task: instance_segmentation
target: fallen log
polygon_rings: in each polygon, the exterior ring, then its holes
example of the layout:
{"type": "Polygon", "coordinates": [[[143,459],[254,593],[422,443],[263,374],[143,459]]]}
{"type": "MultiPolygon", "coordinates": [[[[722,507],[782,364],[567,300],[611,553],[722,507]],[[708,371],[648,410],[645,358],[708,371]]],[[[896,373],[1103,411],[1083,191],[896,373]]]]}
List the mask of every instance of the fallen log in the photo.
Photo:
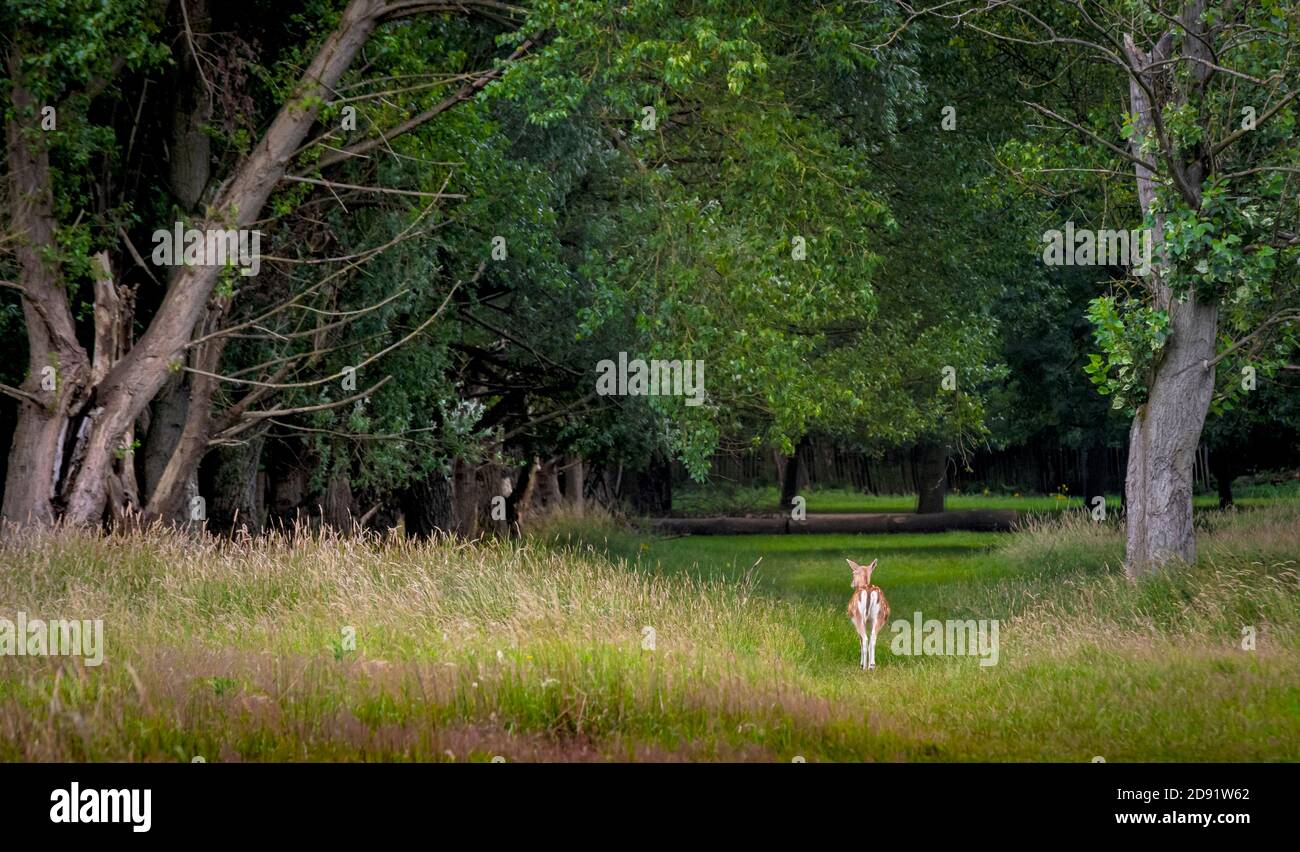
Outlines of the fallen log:
{"type": "Polygon", "coordinates": [[[1019,514],[1016,510],[971,509],[926,514],[900,513],[815,514],[799,522],[784,515],[738,517],[656,518],[650,519],[651,529],[656,533],[678,535],[810,534],[921,533],[952,531],[1008,531],[1018,522],[1019,514]]]}
{"type": "Polygon", "coordinates": [[[784,534],[788,532],[788,517],[783,515],[776,516],[688,518],[654,518],[650,521],[653,532],[668,534],[728,535],[763,534],[784,534]]]}

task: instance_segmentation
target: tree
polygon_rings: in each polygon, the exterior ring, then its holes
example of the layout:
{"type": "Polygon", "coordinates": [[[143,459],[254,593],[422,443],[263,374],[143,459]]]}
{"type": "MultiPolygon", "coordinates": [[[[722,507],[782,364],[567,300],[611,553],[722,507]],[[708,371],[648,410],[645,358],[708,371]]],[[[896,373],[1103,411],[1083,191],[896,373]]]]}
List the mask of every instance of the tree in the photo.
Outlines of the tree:
{"type": "Polygon", "coordinates": [[[608,236],[578,270],[598,288],[582,333],[618,327],[627,333],[604,336],[615,348],[594,355],[704,360],[708,399],[696,407],[679,398],[650,398],[665,420],[670,448],[698,478],[722,436],[791,454],[813,430],[865,443],[899,444],[934,428],[953,446],[978,429],[978,387],[989,368],[994,333],[978,305],[984,272],[952,248],[970,234],[956,227],[970,204],[970,191],[956,177],[924,205],[908,205],[910,191],[925,182],[926,156],[941,149],[938,106],[924,103],[915,65],[917,46],[909,37],[872,54],[854,46],[882,35],[897,22],[889,8],[864,5],[806,10],[783,3],[744,4],[706,1],[681,18],[581,3],[540,53],[538,62],[511,83],[541,93],[537,121],[553,121],[562,102],[565,116],[585,114],[601,120],[611,144],[634,166],[610,190],[610,203],[599,218],[608,236]],[[944,368],[962,371],[964,394],[951,394],[943,386],[944,368]],[[925,257],[927,237],[943,234],[943,264],[925,257]],[[896,140],[905,130],[930,139],[924,148],[896,140]],[[894,204],[917,213],[900,225],[894,204]]]}
{"type": "MultiPolygon", "coordinates": [[[[112,268],[104,257],[92,271],[65,243],[77,230],[59,218],[73,211],[55,201],[60,189],[50,163],[53,136],[42,131],[43,105],[58,103],[74,144],[102,134],[90,108],[124,70],[162,61],[154,42],[166,4],[139,1],[98,4],[69,0],[62,9],[39,3],[10,5],[3,19],[9,39],[5,68],[13,106],[7,113],[9,229],[15,240],[16,289],[21,294],[27,334],[29,370],[22,386],[0,388],[20,402],[5,488],[2,517],[14,522],[46,524],[58,519],[77,524],[99,523],[111,492],[121,493],[132,426],[175,371],[184,366],[192,335],[214,306],[219,316],[227,297],[216,293],[222,269],[213,265],[177,266],[164,295],[138,339],[118,355],[103,344],[112,329],[124,326],[112,268]],[[96,345],[90,353],[79,339],[68,294],[70,284],[89,275],[95,279],[96,345]]],[[[202,229],[249,229],[258,222],[268,199],[286,177],[338,82],[379,25],[427,12],[464,15],[499,4],[472,1],[454,4],[351,0],[341,12],[316,9],[329,23],[264,132],[223,178],[197,224],[202,229]]],[[[208,402],[216,381],[210,377],[196,385],[184,429],[156,485],[156,497],[166,505],[174,501],[208,443],[208,402]]],[[[356,156],[420,125],[443,110],[436,108],[342,151],[342,156],[356,156]]]]}
{"type": "Polygon", "coordinates": [[[1192,515],[1192,479],[1196,450],[1215,391],[1216,365],[1252,357],[1260,370],[1272,370],[1300,327],[1297,294],[1296,176],[1294,31],[1300,11],[1289,4],[1220,2],[1139,3],[1119,0],[1097,4],[1057,3],[942,4],[918,11],[943,17],[1055,67],[1056,56],[1076,69],[1044,87],[1062,103],[1029,105],[1083,145],[1086,161],[1060,164],[1047,154],[1033,167],[1045,173],[1063,167],[1094,179],[1113,180],[1129,170],[1136,210],[1152,234],[1156,263],[1151,273],[1092,306],[1101,352],[1089,367],[1101,389],[1132,414],[1126,482],[1127,572],[1137,577],[1171,560],[1196,560],[1192,515]]]}

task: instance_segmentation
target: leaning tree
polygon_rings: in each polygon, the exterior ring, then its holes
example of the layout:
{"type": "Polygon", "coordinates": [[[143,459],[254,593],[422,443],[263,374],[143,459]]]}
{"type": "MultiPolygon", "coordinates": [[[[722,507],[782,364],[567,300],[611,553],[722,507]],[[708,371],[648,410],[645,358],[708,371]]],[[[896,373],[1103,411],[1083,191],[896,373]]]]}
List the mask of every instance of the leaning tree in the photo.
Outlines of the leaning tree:
{"type": "MultiPolygon", "coordinates": [[[[240,294],[216,264],[174,266],[151,312],[135,311],[115,277],[132,261],[145,267],[125,228],[144,214],[145,193],[123,199],[134,178],[117,167],[131,155],[141,117],[158,112],[142,88],[132,108],[124,147],[115,137],[123,76],[168,67],[203,89],[197,94],[181,90],[162,110],[175,135],[153,155],[173,161],[172,188],[187,224],[199,231],[257,229],[268,219],[267,204],[289,181],[332,193],[367,189],[330,181],[325,173],[389,147],[393,139],[422,127],[501,75],[499,66],[454,80],[449,95],[391,124],[347,133],[322,124],[323,113],[340,98],[339,83],[375,34],[431,15],[447,21],[487,17],[509,33],[524,21],[525,11],[493,0],[458,0],[454,3],[373,0],[312,4],[303,15],[259,23],[278,26],[297,42],[284,48],[282,67],[298,70],[292,79],[273,81],[278,101],[263,113],[254,102],[216,103],[217,111],[258,110],[237,157],[222,159],[207,147],[214,112],[210,56],[204,57],[193,23],[204,2],[154,0],[7,2],[0,14],[5,50],[2,82],[11,100],[4,117],[6,141],[5,267],[13,272],[2,284],[20,295],[28,363],[24,381],[0,389],[19,403],[0,516],[11,522],[94,524],[131,497],[133,431],[150,404],[182,370],[191,375],[188,412],[177,420],[178,437],[161,457],[145,513],[166,516],[215,434],[242,424],[268,389],[257,385],[214,421],[210,415],[231,307],[240,294]],[[93,328],[78,320],[81,303],[93,304],[93,328]],[[78,289],[89,285],[94,299],[78,300],[78,289]]],[[[368,249],[346,259],[354,261],[375,255],[368,249]]],[[[285,383],[273,368],[269,385],[285,383]]],[[[225,72],[240,62],[223,56],[225,72]]],[[[243,74],[258,73],[249,62],[243,74]]]]}

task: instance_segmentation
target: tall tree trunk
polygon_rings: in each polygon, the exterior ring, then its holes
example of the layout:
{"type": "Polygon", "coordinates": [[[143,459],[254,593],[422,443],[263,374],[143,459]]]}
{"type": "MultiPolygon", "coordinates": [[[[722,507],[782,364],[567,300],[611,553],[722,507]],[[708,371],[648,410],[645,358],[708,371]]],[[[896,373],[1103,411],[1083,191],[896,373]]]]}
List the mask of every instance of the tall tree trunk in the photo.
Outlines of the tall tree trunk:
{"type": "MultiPolygon", "coordinates": [[[[97,384],[130,348],[133,325],[135,290],[115,282],[107,251],[99,251],[94,258],[99,269],[94,285],[94,347],[91,368],[91,385],[97,384]]],[[[135,422],[127,428],[118,449],[117,457],[109,478],[110,502],[114,524],[134,523],[141,506],[140,495],[134,460],[135,446],[135,422]]]]}
{"type": "Polygon", "coordinates": [[[529,514],[536,481],[536,473],[540,462],[534,459],[520,467],[506,502],[506,520],[512,536],[520,534],[529,514]]]}
{"type": "Polygon", "coordinates": [[[268,484],[268,525],[273,527],[290,528],[309,519],[304,516],[304,508],[308,506],[309,462],[303,459],[304,451],[298,442],[293,440],[284,441],[272,439],[265,454],[268,484]]]}
{"type": "Polygon", "coordinates": [[[423,539],[430,538],[439,533],[452,534],[455,520],[452,481],[439,470],[434,470],[424,478],[407,487],[402,494],[402,507],[405,520],[405,529],[408,537],[423,539]]]}
{"type": "Polygon", "coordinates": [[[579,456],[569,456],[564,478],[565,486],[565,495],[572,509],[577,514],[582,516],[585,512],[585,472],[584,461],[579,456]]]}
{"type": "MultiPolygon", "coordinates": [[[[1082,451],[1083,457],[1082,462],[1083,474],[1082,491],[1085,507],[1089,510],[1093,509],[1095,498],[1100,497],[1104,500],[1110,487],[1108,459],[1108,449],[1100,442],[1084,447],[1082,451]]],[[[1112,511],[1114,507],[1107,507],[1107,512],[1112,511]]]]}
{"type": "MultiPolygon", "coordinates": [[[[182,436],[187,419],[190,389],[183,373],[177,373],[170,377],[151,405],[148,414],[148,428],[143,441],[143,495],[147,503],[158,490],[158,486],[182,436]]],[[[188,513],[182,514],[181,502],[177,501],[170,514],[155,514],[165,523],[181,523],[188,519],[188,513]]]]}
{"type": "Polygon", "coordinates": [[[1126,571],[1136,577],[1174,558],[1190,564],[1196,559],[1192,504],[1194,466],[1199,439],[1214,389],[1214,372],[1203,365],[1215,356],[1216,307],[1196,304],[1194,298],[1171,306],[1171,335],[1163,358],[1158,366],[1147,402],[1139,408],[1131,426],[1128,470],[1126,477],[1126,508],[1127,526],[1126,571]]]}
{"type": "Polygon", "coordinates": [[[1226,509],[1231,508],[1235,505],[1234,501],[1233,484],[1234,477],[1229,476],[1225,476],[1217,480],[1217,491],[1219,499],[1219,505],[1221,509],[1226,509]]]}
{"type": "MultiPolygon", "coordinates": [[[[219,369],[227,338],[220,337],[203,342],[189,351],[188,355],[192,367],[200,372],[190,373],[183,386],[185,400],[184,417],[180,433],[167,456],[161,472],[150,491],[143,516],[146,523],[156,520],[167,520],[180,515],[187,518],[184,502],[196,479],[196,474],[209,448],[209,440],[212,433],[212,400],[220,382],[215,376],[219,369]]],[[[197,330],[201,334],[216,331],[224,314],[224,299],[221,305],[210,305],[204,312],[204,317],[197,330]]]]}
{"type": "MultiPolygon", "coordinates": [[[[193,374],[178,372],[163,384],[151,406],[160,431],[150,433],[145,455],[146,477],[144,522],[188,523],[191,519],[190,499],[199,494],[199,467],[206,452],[210,411],[210,391],[215,390],[214,381],[196,382],[193,374]]],[[[168,186],[180,210],[195,217],[211,175],[211,138],[205,126],[210,119],[212,93],[197,64],[192,50],[186,50],[178,57],[172,99],[172,119],[167,150],[168,186]]],[[[208,0],[184,0],[188,21],[179,4],[172,7],[173,25],[179,30],[187,26],[195,32],[206,32],[210,26],[208,0]]],[[[228,495],[214,496],[210,513],[214,529],[226,530],[233,517],[222,507],[215,506],[228,495]]],[[[190,352],[191,365],[216,371],[213,358],[190,352]]]]}
{"type": "Polygon", "coordinates": [[[89,356],[78,341],[54,241],[56,229],[47,136],[39,127],[38,103],[27,87],[18,46],[12,46],[6,57],[10,79],[11,108],[6,119],[9,225],[15,236],[14,252],[22,294],[22,305],[28,341],[28,367],[7,466],[2,515],[6,521],[43,525],[54,521],[70,435],[76,437],[74,421],[89,402],[89,356]]]}
{"type": "Polygon", "coordinates": [[[260,492],[261,480],[259,476],[263,438],[259,437],[241,444],[219,447],[209,454],[204,477],[206,490],[211,496],[208,512],[208,528],[214,532],[228,534],[245,527],[252,535],[262,531],[263,500],[260,492]]]}
{"type": "MultiPolygon", "coordinates": [[[[355,509],[349,474],[347,470],[336,470],[330,476],[327,482],[321,505],[321,522],[342,532],[352,533],[359,519],[355,509]]],[[[447,518],[438,518],[444,521],[443,530],[451,529],[450,509],[447,508],[447,518]]],[[[450,484],[448,482],[445,502],[449,508],[452,502],[450,484]]],[[[441,504],[437,510],[442,511],[441,504]]]]}
{"type": "Polygon", "coordinates": [[[475,464],[459,458],[453,464],[453,505],[454,511],[453,530],[458,536],[471,539],[479,535],[481,527],[481,516],[485,509],[483,496],[486,490],[486,483],[492,479],[492,464],[475,464]]]}
{"type": "Polygon", "coordinates": [[[1209,466],[1210,471],[1216,482],[1220,509],[1226,509],[1234,505],[1233,482],[1238,472],[1238,467],[1231,451],[1226,447],[1211,449],[1209,466]]]}
{"type": "Polygon", "coordinates": [[[800,479],[801,454],[810,444],[810,439],[805,434],[796,445],[793,454],[786,458],[782,474],[781,483],[780,508],[784,510],[790,510],[793,506],[793,500],[798,494],[800,479]]]}
{"type": "Polygon", "coordinates": [[[635,474],[633,493],[630,495],[633,508],[638,512],[644,514],[668,514],[672,508],[672,471],[670,459],[657,451],[650,460],[646,469],[635,474]]]}
{"type": "MultiPolygon", "coordinates": [[[[1196,554],[1192,506],[1194,468],[1199,439],[1214,390],[1215,372],[1208,366],[1216,355],[1217,305],[1201,303],[1194,289],[1179,301],[1160,274],[1160,263],[1154,263],[1148,281],[1155,306],[1169,312],[1169,337],[1153,369],[1147,401],[1137,409],[1130,431],[1125,507],[1127,530],[1125,569],[1129,576],[1138,577],[1172,560],[1194,563],[1196,554]]],[[[1135,125],[1132,148],[1136,158],[1152,156],[1141,144],[1154,127],[1152,112],[1167,104],[1151,104],[1145,91],[1168,91],[1166,65],[1174,48],[1173,36],[1166,34],[1149,53],[1138,48],[1126,35],[1124,49],[1146,88],[1130,79],[1130,109],[1135,125]]],[[[1143,213],[1153,216],[1153,259],[1162,257],[1164,215],[1158,211],[1155,182],[1149,168],[1136,164],[1138,197],[1143,213]]],[[[1197,204],[1204,173],[1202,156],[1192,157],[1187,165],[1176,162],[1185,152],[1174,152],[1179,181],[1197,204]]],[[[1188,36],[1182,49],[1190,56],[1204,61],[1187,63],[1193,79],[1205,80],[1212,67],[1208,41],[1188,36]]],[[[1181,10],[1182,23],[1190,35],[1201,31],[1204,2],[1190,2],[1181,10]]]]}
{"type": "MultiPolygon", "coordinates": [[[[211,161],[211,136],[206,125],[211,118],[211,103],[215,93],[211,92],[195,60],[195,50],[182,50],[176,58],[176,68],[171,77],[174,84],[171,114],[170,142],[167,148],[169,185],[182,210],[194,212],[209,182],[211,161]]],[[[185,4],[185,16],[175,6],[174,18],[178,29],[188,25],[192,33],[207,32],[210,27],[209,0],[179,0],[185,4]]]]}
{"type": "Polygon", "coordinates": [[[922,514],[942,513],[945,509],[946,496],[947,450],[945,446],[935,443],[923,443],[914,449],[915,486],[918,494],[917,513],[922,514]]]}

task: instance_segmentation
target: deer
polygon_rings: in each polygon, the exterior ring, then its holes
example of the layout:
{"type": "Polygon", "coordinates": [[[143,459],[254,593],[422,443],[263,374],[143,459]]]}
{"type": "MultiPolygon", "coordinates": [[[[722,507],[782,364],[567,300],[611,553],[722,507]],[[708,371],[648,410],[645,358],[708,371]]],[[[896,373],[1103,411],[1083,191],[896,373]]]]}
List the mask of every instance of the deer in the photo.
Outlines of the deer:
{"type": "Polygon", "coordinates": [[[875,650],[877,633],[887,622],[890,610],[883,591],[879,586],[872,585],[871,579],[878,560],[872,560],[870,564],[863,566],[850,559],[846,559],[852,571],[852,593],[848,606],[848,614],[860,638],[860,667],[864,670],[875,669],[875,650]]]}

